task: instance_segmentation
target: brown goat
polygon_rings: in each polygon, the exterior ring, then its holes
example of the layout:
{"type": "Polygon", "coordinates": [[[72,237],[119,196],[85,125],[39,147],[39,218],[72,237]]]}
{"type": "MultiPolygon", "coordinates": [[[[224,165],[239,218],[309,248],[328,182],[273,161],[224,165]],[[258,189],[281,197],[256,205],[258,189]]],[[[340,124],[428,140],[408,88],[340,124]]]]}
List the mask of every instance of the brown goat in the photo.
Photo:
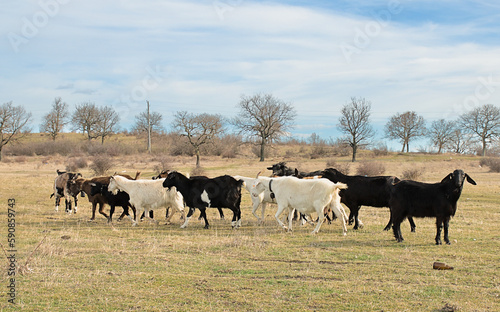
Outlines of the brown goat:
{"type": "MultiPolygon", "coordinates": [[[[91,221],[95,220],[95,212],[98,204],[99,206],[99,213],[106,217],[109,223],[111,220],[111,216],[109,216],[103,211],[104,207],[107,203],[106,197],[99,193],[91,196],[91,183],[99,183],[103,184],[108,185],[110,180],[110,176],[102,176],[88,179],[82,178],[78,178],[74,180],[68,182],[68,190],[70,194],[77,194],[82,191],[86,193],[89,201],[92,205],[92,214],[91,221]]],[[[132,180],[136,180],[139,176],[141,172],[137,172],[135,178],[125,174],[119,174],[126,178],[132,180]]],[[[119,219],[120,221],[126,214],[125,209],[119,219]]],[[[135,209],[133,206],[132,208],[135,214],[135,209]]]]}

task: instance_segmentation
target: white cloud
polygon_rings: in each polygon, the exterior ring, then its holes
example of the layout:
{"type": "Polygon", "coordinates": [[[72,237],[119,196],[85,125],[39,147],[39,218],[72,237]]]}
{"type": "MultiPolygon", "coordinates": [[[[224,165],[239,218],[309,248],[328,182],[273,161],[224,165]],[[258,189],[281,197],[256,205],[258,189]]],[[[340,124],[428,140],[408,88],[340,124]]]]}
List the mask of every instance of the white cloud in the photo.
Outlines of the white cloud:
{"type": "MultiPolygon", "coordinates": [[[[499,28],[490,28],[495,21],[484,17],[472,20],[441,23],[433,18],[411,14],[416,3],[406,3],[401,13],[394,14],[387,23],[378,23],[372,14],[386,8],[387,1],[365,3],[368,13],[355,15],[354,5],[349,1],[350,11],[337,10],[328,2],[326,10],[320,1],[313,1],[311,6],[294,6],[277,2],[226,1],[227,7],[217,8],[212,1],[122,1],[119,6],[114,2],[90,1],[67,1],[39,32],[15,51],[6,39],[0,47],[0,56],[5,61],[4,78],[0,78],[0,90],[5,102],[12,100],[32,111],[36,122],[50,109],[53,99],[60,96],[71,105],[91,100],[99,105],[112,105],[121,111],[123,126],[129,127],[138,113],[143,110],[146,97],[155,109],[165,115],[165,121],[176,110],[185,110],[233,115],[241,94],[268,92],[294,105],[298,113],[296,133],[315,132],[326,138],[334,133],[340,109],[353,96],[363,96],[372,102],[373,121],[383,125],[392,114],[412,109],[430,119],[456,115],[469,107],[474,99],[479,103],[498,103],[500,99],[500,74],[495,71],[500,66],[498,41],[484,41],[482,34],[490,36],[499,28]],[[355,51],[348,60],[341,49],[342,45],[354,47],[355,51]],[[482,87],[481,78],[495,82],[488,87],[482,87]],[[478,93],[477,88],[490,93],[478,93]],[[406,23],[404,17],[414,18],[406,23]]],[[[3,14],[7,32],[21,33],[23,18],[31,19],[40,9],[37,1],[27,2],[10,2],[3,14]]],[[[424,1],[417,4],[431,10],[433,2],[424,1]]],[[[454,12],[467,11],[457,7],[454,12]]]]}

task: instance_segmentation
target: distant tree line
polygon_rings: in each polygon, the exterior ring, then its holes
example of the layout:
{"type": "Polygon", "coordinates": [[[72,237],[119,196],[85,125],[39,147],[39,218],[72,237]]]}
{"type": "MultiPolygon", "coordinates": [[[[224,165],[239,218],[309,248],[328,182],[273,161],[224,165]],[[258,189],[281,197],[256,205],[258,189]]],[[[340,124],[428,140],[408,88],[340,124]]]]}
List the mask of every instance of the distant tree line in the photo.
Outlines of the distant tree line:
{"type": "MultiPolygon", "coordinates": [[[[174,114],[174,120],[171,126],[174,134],[185,138],[193,150],[196,157],[196,165],[200,166],[200,156],[204,145],[211,144],[227,134],[227,126],[232,125],[239,136],[259,147],[258,157],[263,162],[266,154],[266,146],[286,136],[293,127],[297,114],[292,104],[284,102],[270,94],[257,94],[250,96],[242,95],[237,107],[239,111],[234,118],[226,118],[218,114],[195,114],[180,110],[174,114]]],[[[500,136],[500,108],[491,104],[485,104],[459,116],[457,120],[436,119],[428,127],[424,118],[413,111],[398,113],[391,116],[384,129],[384,138],[399,141],[402,145],[401,152],[409,152],[411,142],[418,138],[428,138],[432,146],[437,148],[437,154],[447,150],[456,153],[463,153],[474,144],[480,143],[482,157],[486,154],[488,145],[498,140],[500,136]]],[[[109,137],[119,131],[119,116],[111,106],[98,106],[94,103],[87,102],[76,105],[75,109],[71,114],[68,105],[59,97],[54,99],[51,110],[43,117],[40,126],[40,132],[47,134],[52,140],[56,140],[65,127],[69,125],[71,130],[84,134],[89,141],[98,139],[102,143],[109,137]]],[[[371,112],[371,102],[363,98],[352,97],[341,109],[337,127],[344,135],[337,141],[348,146],[352,154],[352,161],[355,162],[358,150],[373,144],[375,133],[370,120],[371,112]]],[[[0,161],[2,148],[6,145],[20,138],[23,134],[31,131],[28,126],[32,115],[21,106],[14,106],[11,101],[0,106],[0,161]]],[[[165,129],[162,124],[162,114],[155,112],[150,112],[148,104],[148,110],[135,116],[136,121],[131,130],[137,134],[146,133],[161,134],[165,129]]],[[[321,140],[314,132],[309,140],[314,144],[321,140]]],[[[151,151],[150,144],[148,140],[148,150],[151,151]]]]}

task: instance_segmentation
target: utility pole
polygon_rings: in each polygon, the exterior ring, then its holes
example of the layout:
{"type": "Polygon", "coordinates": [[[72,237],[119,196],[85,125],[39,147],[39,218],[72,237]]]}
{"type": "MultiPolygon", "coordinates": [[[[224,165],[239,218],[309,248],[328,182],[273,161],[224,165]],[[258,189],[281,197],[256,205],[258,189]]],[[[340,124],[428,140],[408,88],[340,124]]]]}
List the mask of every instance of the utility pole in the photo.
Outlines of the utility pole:
{"type": "Polygon", "coordinates": [[[150,111],[150,105],[148,100],[147,102],[147,112],[148,134],[148,143],[147,150],[148,148],[148,153],[151,154],[151,128],[150,111]]]}

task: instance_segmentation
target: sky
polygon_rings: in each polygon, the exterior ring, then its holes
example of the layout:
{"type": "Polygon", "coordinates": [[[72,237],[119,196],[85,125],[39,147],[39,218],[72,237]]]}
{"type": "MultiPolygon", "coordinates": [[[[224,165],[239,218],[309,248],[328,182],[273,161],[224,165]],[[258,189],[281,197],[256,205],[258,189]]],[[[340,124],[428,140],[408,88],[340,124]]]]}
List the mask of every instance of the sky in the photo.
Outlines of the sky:
{"type": "MultiPolygon", "coordinates": [[[[377,133],[376,140],[401,149],[398,142],[384,139],[384,126],[394,114],[415,111],[429,123],[440,118],[451,120],[483,104],[500,105],[500,3],[494,0],[454,1],[401,0],[319,1],[181,0],[107,1],[45,0],[31,1],[5,1],[0,12],[0,104],[12,101],[14,105],[21,105],[33,115],[33,130],[37,132],[43,116],[49,112],[56,97],[61,97],[73,111],[76,105],[91,101],[99,106],[111,106],[118,112],[122,129],[131,129],[138,114],[146,110],[146,99],[150,102],[152,111],[162,114],[165,128],[169,129],[176,111],[218,114],[231,118],[238,113],[238,104],[242,96],[269,93],[293,106],[297,113],[291,137],[307,139],[313,133],[326,140],[338,138],[341,134],[337,128],[341,109],[353,97],[361,97],[371,102],[371,122],[377,133]]],[[[410,148],[429,145],[428,141],[416,141],[410,148]]]]}

